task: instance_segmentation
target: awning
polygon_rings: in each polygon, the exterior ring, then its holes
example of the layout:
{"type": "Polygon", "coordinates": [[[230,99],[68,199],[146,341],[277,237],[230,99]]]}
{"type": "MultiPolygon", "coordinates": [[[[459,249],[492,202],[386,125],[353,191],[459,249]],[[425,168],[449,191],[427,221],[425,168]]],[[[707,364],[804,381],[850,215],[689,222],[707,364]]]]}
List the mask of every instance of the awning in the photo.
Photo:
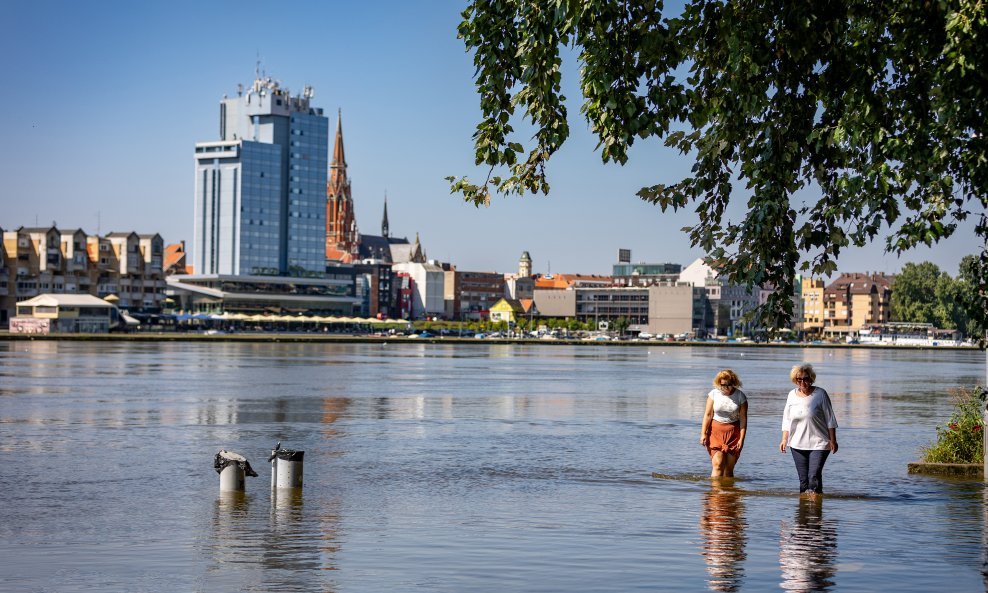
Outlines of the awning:
{"type": "Polygon", "coordinates": [[[131,327],[135,327],[140,325],[140,321],[139,321],[127,313],[122,311],[120,311],[121,317],[127,326],[131,327]]]}

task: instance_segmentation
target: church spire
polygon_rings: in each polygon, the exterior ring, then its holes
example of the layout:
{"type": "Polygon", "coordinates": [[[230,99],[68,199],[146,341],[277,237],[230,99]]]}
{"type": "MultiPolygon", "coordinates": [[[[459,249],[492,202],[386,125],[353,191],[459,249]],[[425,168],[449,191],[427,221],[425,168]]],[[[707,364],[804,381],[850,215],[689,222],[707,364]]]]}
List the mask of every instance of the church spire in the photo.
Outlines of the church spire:
{"type": "Polygon", "coordinates": [[[382,237],[387,238],[389,237],[389,226],[387,210],[387,194],[385,191],[384,202],[384,206],[382,224],[382,237]]]}
{"type": "Polygon", "coordinates": [[[341,118],[341,109],[338,113],[337,131],[326,191],[327,196],[326,209],[326,259],[348,263],[355,260],[359,252],[359,237],[353,207],[350,182],[347,176],[347,167],[344,154],[341,118]]]}
{"type": "Polygon", "coordinates": [[[341,182],[345,183],[347,181],[346,176],[347,165],[345,159],[341,118],[341,108],[338,112],[338,121],[332,159],[330,165],[330,185],[335,185],[341,182]]]}

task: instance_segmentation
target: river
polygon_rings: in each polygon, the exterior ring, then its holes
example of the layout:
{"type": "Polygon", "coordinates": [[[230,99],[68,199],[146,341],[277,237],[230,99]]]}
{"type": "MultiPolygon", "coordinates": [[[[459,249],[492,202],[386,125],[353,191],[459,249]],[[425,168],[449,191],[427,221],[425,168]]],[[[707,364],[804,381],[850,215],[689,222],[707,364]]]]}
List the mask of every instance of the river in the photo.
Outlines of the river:
{"type": "Polygon", "coordinates": [[[951,391],[985,381],[985,354],[977,351],[646,346],[634,347],[482,344],[287,344],[269,343],[0,341],[0,591],[236,591],[371,592],[570,591],[979,591],[985,588],[986,495],[982,482],[908,475],[906,469],[951,414],[951,391]],[[801,502],[791,458],[776,449],[790,366],[811,362],[835,404],[841,448],[826,464],[827,496],[817,503],[801,502]],[[749,434],[733,486],[710,483],[708,456],[698,443],[700,419],[713,376],[723,367],[738,371],[750,402],[749,434]],[[271,493],[267,455],[278,441],[305,452],[305,484],[300,494],[271,493]],[[261,476],[247,479],[247,496],[221,494],[212,456],[222,448],[244,454],[261,476]]]}

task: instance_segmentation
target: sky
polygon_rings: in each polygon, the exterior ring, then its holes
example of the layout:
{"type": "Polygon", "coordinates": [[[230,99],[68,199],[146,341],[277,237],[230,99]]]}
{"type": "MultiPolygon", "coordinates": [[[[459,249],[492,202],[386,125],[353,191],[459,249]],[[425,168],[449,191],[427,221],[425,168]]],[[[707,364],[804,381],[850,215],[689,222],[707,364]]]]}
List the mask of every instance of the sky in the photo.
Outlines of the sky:
{"type": "MultiPolygon", "coordinates": [[[[603,164],[587,125],[581,117],[576,63],[568,62],[563,75],[572,135],[548,167],[550,196],[495,197],[490,207],[476,208],[450,192],[445,177],[467,175],[476,182],[487,174],[475,166],[471,136],[480,118],[472,60],[455,33],[465,1],[292,2],[222,1],[65,1],[7,2],[0,25],[0,51],[7,90],[0,94],[0,228],[51,225],[101,234],[113,231],[160,233],[168,244],[184,240],[192,251],[194,143],[219,140],[219,100],[251,84],[257,67],[296,94],[307,84],[315,89],[314,103],[333,119],[340,109],[357,223],[361,233],[379,235],[385,194],[392,237],[420,238],[429,258],[453,263],[459,270],[515,272],[523,250],[531,254],[535,273],[610,274],[619,249],[631,249],[634,262],[688,264],[704,254],[691,246],[682,228],[696,223],[694,212],[664,213],[634,196],[641,186],[678,181],[692,163],[656,142],[635,145],[628,165],[603,164]]],[[[896,273],[907,262],[931,261],[954,276],[962,256],[980,251],[971,222],[938,246],[913,250],[900,257],[884,253],[884,242],[844,252],[838,261],[840,271],[896,273]]]]}

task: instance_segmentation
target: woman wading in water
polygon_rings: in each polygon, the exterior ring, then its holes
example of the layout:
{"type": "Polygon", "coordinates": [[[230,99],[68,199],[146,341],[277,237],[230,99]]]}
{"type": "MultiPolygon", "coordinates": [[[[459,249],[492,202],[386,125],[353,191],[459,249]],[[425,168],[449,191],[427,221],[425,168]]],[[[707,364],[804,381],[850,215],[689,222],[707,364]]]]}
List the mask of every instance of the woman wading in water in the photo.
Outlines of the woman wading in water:
{"type": "Polygon", "coordinates": [[[838,451],[836,430],[838,426],[829,395],[824,389],[815,386],[816,374],[812,366],[807,364],[793,366],[790,373],[791,382],[797,386],[789,392],[783,413],[781,441],[778,448],[784,454],[788,446],[794,460],[800,484],[800,493],[813,498],[823,493],[822,471],[829,455],[838,451]]]}
{"type": "Polygon", "coordinates": [[[714,389],[708,393],[701,429],[700,443],[707,449],[711,460],[711,477],[733,477],[735,465],[739,459],[744,443],[746,432],[748,404],[745,394],[739,389],[742,384],[736,373],[728,368],[719,372],[713,381],[714,389]]]}

